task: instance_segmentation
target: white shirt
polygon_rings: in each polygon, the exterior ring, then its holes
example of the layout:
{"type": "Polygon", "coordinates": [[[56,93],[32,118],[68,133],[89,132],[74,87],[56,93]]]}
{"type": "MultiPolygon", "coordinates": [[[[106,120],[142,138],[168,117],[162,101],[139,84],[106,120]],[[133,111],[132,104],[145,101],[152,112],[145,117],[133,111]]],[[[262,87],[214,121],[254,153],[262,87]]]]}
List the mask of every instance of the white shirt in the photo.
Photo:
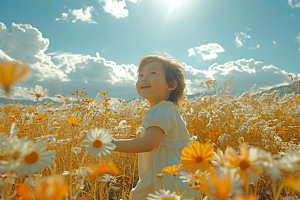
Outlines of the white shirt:
{"type": "MultiPolygon", "coordinates": [[[[143,137],[145,131],[148,127],[157,126],[161,128],[164,132],[158,145],[152,151],[138,154],[138,164],[139,180],[135,188],[130,191],[130,200],[146,200],[148,193],[155,194],[153,192],[163,188],[160,181],[156,176],[156,174],[163,173],[161,170],[166,167],[174,165],[178,166],[181,162],[181,154],[182,148],[190,143],[190,136],[185,123],[175,105],[171,102],[163,100],[151,108],[145,115],[142,122],[143,129],[140,136],[143,137]]],[[[176,188],[174,176],[164,173],[162,181],[166,190],[170,190],[171,192],[176,192],[176,188]]],[[[189,188],[187,187],[187,183],[182,183],[182,179],[179,179],[179,172],[176,177],[179,193],[186,191],[188,195],[189,188]]],[[[184,171],[183,167],[181,171],[184,171]]]]}

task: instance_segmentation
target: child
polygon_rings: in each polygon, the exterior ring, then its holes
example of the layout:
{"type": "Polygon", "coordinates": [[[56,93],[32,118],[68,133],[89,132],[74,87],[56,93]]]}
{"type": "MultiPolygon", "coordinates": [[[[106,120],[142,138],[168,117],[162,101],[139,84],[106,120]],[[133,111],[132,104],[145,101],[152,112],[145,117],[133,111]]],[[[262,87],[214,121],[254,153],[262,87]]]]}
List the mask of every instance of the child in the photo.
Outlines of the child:
{"type": "MultiPolygon", "coordinates": [[[[146,56],[139,60],[138,71],[138,79],[136,83],[136,88],[139,95],[147,99],[150,103],[151,107],[144,117],[142,123],[143,130],[140,137],[132,139],[122,140],[112,140],[116,147],[115,151],[133,153],[138,153],[138,164],[139,180],[135,188],[130,191],[130,200],[146,200],[148,193],[154,194],[154,191],[158,191],[163,188],[159,179],[155,175],[161,173],[163,168],[174,165],[179,165],[181,161],[181,151],[183,147],[189,143],[190,136],[185,124],[177,109],[178,101],[183,97],[185,86],[184,77],[182,72],[184,69],[179,61],[174,58],[159,56],[146,56]]],[[[172,192],[176,192],[176,186],[174,177],[169,174],[164,174],[162,181],[166,190],[170,190],[172,192]]],[[[188,189],[187,184],[182,181],[177,174],[176,179],[178,186],[178,191],[181,193],[185,191],[188,193],[188,189]]]]}

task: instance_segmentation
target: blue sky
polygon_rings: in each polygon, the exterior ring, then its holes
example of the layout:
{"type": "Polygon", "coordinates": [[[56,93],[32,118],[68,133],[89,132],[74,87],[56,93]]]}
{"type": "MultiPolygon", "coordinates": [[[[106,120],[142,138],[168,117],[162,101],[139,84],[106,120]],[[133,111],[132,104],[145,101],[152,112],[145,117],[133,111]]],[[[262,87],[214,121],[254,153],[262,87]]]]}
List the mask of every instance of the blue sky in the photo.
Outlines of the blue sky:
{"type": "Polygon", "coordinates": [[[0,5],[0,61],[17,59],[30,62],[35,72],[35,76],[29,81],[15,86],[13,97],[17,99],[28,99],[27,91],[36,85],[40,85],[50,90],[51,97],[59,93],[56,85],[62,85],[63,97],[85,86],[88,97],[94,98],[102,90],[110,90],[108,97],[130,99],[138,96],[135,86],[137,77],[136,70],[136,63],[142,56],[153,55],[157,51],[169,53],[184,63],[186,70],[186,79],[188,95],[200,92],[199,83],[211,79],[216,79],[222,88],[224,82],[232,77],[237,76],[233,82],[234,91],[246,92],[256,82],[256,88],[262,90],[277,86],[291,84],[287,74],[300,75],[300,0],[294,0],[155,0],[90,0],[82,1],[74,0],[64,1],[60,0],[44,1],[33,0],[25,1],[18,0],[6,1],[1,0],[0,5]],[[49,83],[54,80],[54,84],[49,83]]]}

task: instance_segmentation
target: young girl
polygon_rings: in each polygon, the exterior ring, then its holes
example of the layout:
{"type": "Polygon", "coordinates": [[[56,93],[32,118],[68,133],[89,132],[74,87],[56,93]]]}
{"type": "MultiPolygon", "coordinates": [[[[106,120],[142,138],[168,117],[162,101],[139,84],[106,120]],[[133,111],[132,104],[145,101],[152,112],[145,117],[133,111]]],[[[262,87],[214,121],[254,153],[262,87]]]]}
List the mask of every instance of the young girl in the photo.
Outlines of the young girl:
{"type": "MultiPolygon", "coordinates": [[[[184,146],[188,144],[190,140],[190,136],[185,124],[176,107],[179,100],[183,97],[185,86],[184,77],[182,72],[184,69],[179,61],[174,58],[159,56],[146,56],[139,60],[138,71],[138,79],[136,83],[136,88],[139,95],[147,99],[150,103],[151,107],[144,117],[142,123],[143,130],[140,137],[132,139],[122,140],[112,140],[116,147],[115,151],[133,153],[138,153],[138,164],[139,180],[135,188],[130,191],[130,200],[146,200],[148,194],[163,188],[159,178],[156,177],[156,174],[161,174],[163,168],[174,165],[178,166],[181,162],[181,151],[184,146]]],[[[173,176],[169,174],[164,174],[162,180],[165,190],[169,190],[176,193],[176,184],[173,176]]],[[[177,174],[176,179],[179,193],[189,190],[186,183],[183,183],[177,174]]]]}

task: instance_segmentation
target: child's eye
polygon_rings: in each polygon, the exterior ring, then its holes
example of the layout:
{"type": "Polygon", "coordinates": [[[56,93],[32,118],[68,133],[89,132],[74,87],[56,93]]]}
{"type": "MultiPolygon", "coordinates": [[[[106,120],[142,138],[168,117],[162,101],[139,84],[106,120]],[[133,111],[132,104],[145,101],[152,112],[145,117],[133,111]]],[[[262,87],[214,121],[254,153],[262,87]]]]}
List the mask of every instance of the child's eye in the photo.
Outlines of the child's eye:
{"type": "Polygon", "coordinates": [[[150,74],[154,73],[157,74],[155,72],[151,72],[150,74]]]}
{"type": "MultiPolygon", "coordinates": [[[[152,72],[149,74],[155,73],[156,75],[156,72],[152,72]]],[[[140,74],[139,77],[140,77],[144,74],[140,74]]]]}

